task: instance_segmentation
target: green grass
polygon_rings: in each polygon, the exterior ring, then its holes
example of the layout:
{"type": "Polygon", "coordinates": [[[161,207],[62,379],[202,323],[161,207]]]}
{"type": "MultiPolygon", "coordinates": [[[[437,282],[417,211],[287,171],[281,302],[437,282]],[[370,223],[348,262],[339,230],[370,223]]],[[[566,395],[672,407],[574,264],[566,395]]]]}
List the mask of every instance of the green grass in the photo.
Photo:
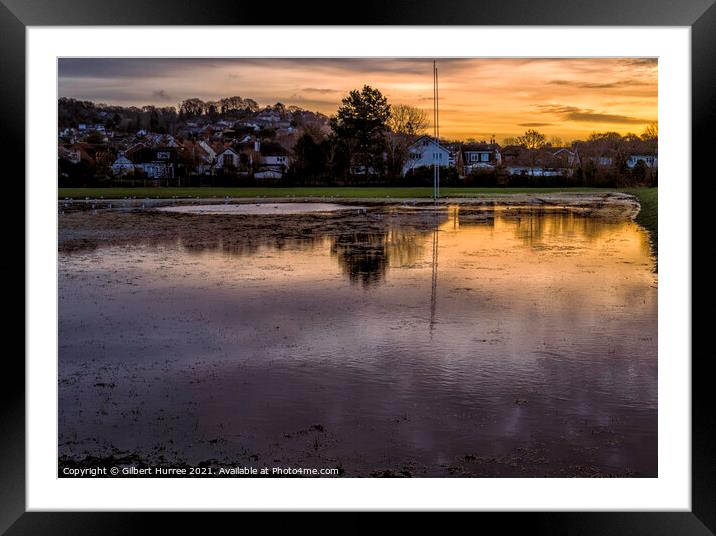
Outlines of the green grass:
{"type": "MultiPolygon", "coordinates": [[[[149,188],[59,188],[59,199],[68,197],[73,199],[96,198],[114,199],[127,197],[148,198],[188,198],[259,197],[330,197],[353,198],[432,198],[432,187],[225,187],[195,187],[191,188],[171,187],[151,187],[149,188]]],[[[440,195],[444,197],[468,197],[484,195],[522,193],[551,193],[573,191],[587,192],[592,191],[604,191],[610,189],[582,188],[483,188],[461,187],[442,187],[440,195]]]]}
{"type": "Polygon", "coordinates": [[[624,189],[620,191],[637,196],[642,208],[636,218],[636,222],[648,230],[655,255],[658,251],[658,188],[633,188],[631,189],[624,189]]]}

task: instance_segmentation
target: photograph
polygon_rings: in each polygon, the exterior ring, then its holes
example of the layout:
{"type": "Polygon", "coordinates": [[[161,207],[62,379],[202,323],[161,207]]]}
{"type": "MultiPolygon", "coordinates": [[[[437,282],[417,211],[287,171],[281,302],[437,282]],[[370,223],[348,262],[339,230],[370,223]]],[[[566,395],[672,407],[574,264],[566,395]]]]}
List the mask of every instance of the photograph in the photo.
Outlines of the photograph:
{"type": "Polygon", "coordinates": [[[44,116],[49,136],[57,128],[57,478],[66,478],[622,478],[659,478],[658,187],[659,58],[647,57],[81,57],[57,57],[57,124],[44,116]]]}

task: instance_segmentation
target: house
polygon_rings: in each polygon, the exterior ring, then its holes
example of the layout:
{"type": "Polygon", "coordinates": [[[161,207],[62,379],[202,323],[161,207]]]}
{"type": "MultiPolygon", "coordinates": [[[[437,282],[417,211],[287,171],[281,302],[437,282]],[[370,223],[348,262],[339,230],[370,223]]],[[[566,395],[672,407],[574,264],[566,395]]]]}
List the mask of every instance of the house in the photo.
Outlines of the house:
{"type": "Polygon", "coordinates": [[[213,167],[214,171],[229,170],[234,170],[239,167],[240,161],[239,153],[230,147],[228,147],[216,154],[216,159],[213,167]]]}
{"type": "Polygon", "coordinates": [[[632,169],[636,166],[639,161],[643,161],[647,168],[658,168],[658,159],[656,155],[642,154],[631,154],[628,158],[626,162],[628,168],[632,169]]]}
{"type": "Polygon", "coordinates": [[[216,151],[207,143],[203,140],[194,141],[192,140],[182,140],[180,151],[185,162],[188,163],[191,172],[202,175],[210,175],[211,171],[216,158],[216,151]]]}
{"type": "Polygon", "coordinates": [[[556,153],[549,147],[538,149],[529,150],[523,147],[516,155],[511,149],[509,159],[505,164],[506,171],[511,175],[520,175],[545,177],[552,176],[569,176],[573,173],[572,166],[567,164],[568,156],[563,152],[556,153]]]}
{"type": "Polygon", "coordinates": [[[164,178],[174,178],[176,174],[178,159],[177,149],[174,147],[154,147],[152,148],[144,147],[134,151],[129,158],[135,164],[135,169],[141,171],[149,178],[159,179],[164,178]]]}
{"type": "Polygon", "coordinates": [[[266,142],[262,143],[257,140],[254,145],[254,151],[260,154],[260,159],[259,163],[262,170],[271,170],[283,173],[288,168],[289,162],[289,152],[279,144],[271,142],[266,142]]]}
{"type": "Polygon", "coordinates": [[[502,163],[502,159],[498,144],[493,143],[473,143],[464,145],[461,148],[464,173],[469,175],[473,170],[488,169],[493,169],[502,163]]]}
{"type": "Polygon", "coordinates": [[[564,147],[560,148],[553,149],[553,156],[561,161],[563,165],[562,167],[571,167],[578,166],[580,163],[579,154],[575,151],[564,147]]]}
{"type": "Polygon", "coordinates": [[[428,166],[432,166],[437,163],[440,167],[449,167],[454,160],[449,150],[441,144],[437,143],[435,139],[428,136],[421,136],[412,143],[408,148],[408,156],[402,170],[403,177],[410,171],[420,167],[428,166]]]}
{"type": "Polygon", "coordinates": [[[517,145],[508,145],[500,149],[501,158],[502,162],[506,165],[519,159],[523,154],[526,150],[523,146],[517,145]]]}
{"type": "Polygon", "coordinates": [[[113,176],[121,176],[129,174],[134,172],[135,166],[133,162],[127,158],[124,152],[120,152],[116,160],[110,166],[113,176]]]}
{"type": "Polygon", "coordinates": [[[63,160],[65,160],[73,164],[78,164],[82,159],[82,154],[81,150],[77,147],[74,146],[68,147],[59,146],[58,151],[58,157],[63,160]]]}
{"type": "Polygon", "coordinates": [[[58,146],[58,157],[73,164],[78,164],[82,161],[93,164],[95,161],[95,154],[96,150],[90,145],[85,143],[75,143],[68,146],[58,146]]]}
{"type": "Polygon", "coordinates": [[[282,121],[281,115],[278,111],[271,109],[267,108],[255,116],[256,123],[262,124],[266,126],[273,126],[282,121]]]}

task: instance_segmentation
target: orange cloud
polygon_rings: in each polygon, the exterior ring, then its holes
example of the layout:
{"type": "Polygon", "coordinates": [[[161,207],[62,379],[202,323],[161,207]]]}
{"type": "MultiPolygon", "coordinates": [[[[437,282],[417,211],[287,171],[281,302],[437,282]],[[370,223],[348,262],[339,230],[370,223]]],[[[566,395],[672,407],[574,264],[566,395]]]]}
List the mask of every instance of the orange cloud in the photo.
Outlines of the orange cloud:
{"type": "MultiPolygon", "coordinates": [[[[593,131],[641,132],[646,125],[656,120],[658,99],[657,60],[649,58],[444,58],[437,61],[440,77],[440,108],[441,132],[445,137],[486,139],[495,134],[498,140],[520,134],[527,128],[537,128],[548,136],[558,136],[566,140],[583,138],[593,131]]],[[[432,58],[281,58],[277,59],[255,58],[218,59],[182,58],[147,59],[73,58],[59,61],[59,94],[64,96],[123,105],[168,105],[171,97],[178,101],[192,96],[207,100],[234,95],[253,98],[261,104],[294,104],[330,115],[334,113],[345,93],[366,84],[378,88],[394,103],[407,103],[426,109],[432,119],[432,58]]]]}

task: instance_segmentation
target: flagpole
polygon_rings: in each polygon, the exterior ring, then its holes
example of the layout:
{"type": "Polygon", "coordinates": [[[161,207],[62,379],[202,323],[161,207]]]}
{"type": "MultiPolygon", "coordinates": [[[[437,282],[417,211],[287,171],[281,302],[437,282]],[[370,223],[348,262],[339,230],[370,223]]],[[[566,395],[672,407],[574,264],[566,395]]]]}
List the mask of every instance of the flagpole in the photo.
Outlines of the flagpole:
{"type": "Polygon", "coordinates": [[[437,120],[436,97],[436,63],[434,60],[433,65],[433,133],[434,141],[433,164],[433,198],[436,203],[437,200],[437,129],[437,120]]]}
{"type": "MultiPolygon", "coordinates": [[[[437,136],[436,136],[438,148],[439,150],[439,138],[440,134],[439,127],[439,89],[438,70],[435,65],[435,98],[436,120],[436,130],[437,136]]],[[[437,179],[437,198],[441,197],[440,196],[440,162],[438,162],[437,171],[436,169],[437,179]]]]}

